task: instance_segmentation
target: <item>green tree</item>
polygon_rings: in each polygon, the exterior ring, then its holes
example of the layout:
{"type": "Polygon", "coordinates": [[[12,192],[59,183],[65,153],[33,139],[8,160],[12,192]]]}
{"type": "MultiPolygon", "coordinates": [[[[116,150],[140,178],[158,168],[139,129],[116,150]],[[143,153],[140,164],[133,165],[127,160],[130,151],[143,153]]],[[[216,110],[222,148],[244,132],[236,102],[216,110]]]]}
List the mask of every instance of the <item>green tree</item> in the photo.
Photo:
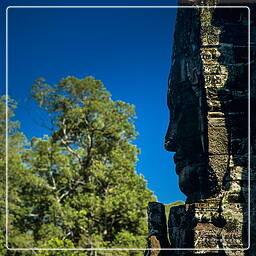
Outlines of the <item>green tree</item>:
{"type": "Polygon", "coordinates": [[[7,236],[8,240],[8,247],[29,247],[33,242],[33,236],[25,231],[23,224],[23,220],[25,215],[29,214],[29,210],[24,206],[21,195],[22,194],[22,190],[25,184],[26,168],[22,163],[22,154],[26,141],[25,137],[19,130],[19,122],[12,120],[14,116],[14,110],[16,107],[16,102],[9,98],[8,101],[8,112],[6,112],[6,96],[1,96],[0,99],[0,180],[0,251],[0,255],[18,255],[18,253],[8,251],[6,248],[6,244],[5,240],[6,236],[5,232],[6,230],[6,197],[8,202],[8,223],[7,228],[8,232],[7,236]],[[7,196],[5,192],[6,176],[6,155],[8,155],[7,167],[8,174],[7,178],[8,190],[7,196]],[[8,121],[8,140],[6,141],[6,121],[8,121]],[[6,143],[7,141],[7,153],[6,150],[6,143]],[[6,114],[8,114],[7,119],[6,114]]]}
{"type": "MultiPolygon", "coordinates": [[[[55,244],[62,246],[90,248],[105,247],[125,248],[130,247],[142,248],[146,246],[145,242],[147,233],[146,208],[148,201],[156,200],[151,191],[147,189],[145,179],[136,173],[136,163],[139,150],[132,143],[136,136],[134,121],[135,115],[134,106],[120,101],[113,101],[110,94],[101,82],[91,77],[80,79],[73,77],[67,77],[54,86],[49,85],[42,79],[38,79],[32,88],[32,96],[49,115],[51,125],[51,137],[33,138],[31,142],[31,148],[23,152],[24,165],[29,170],[26,179],[27,184],[23,187],[22,194],[25,209],[30,209],[30,214],[26,216],[23,222],[28,233],[33,235],[36,245],[42,247],[51,247],[55,244]]],[[[125,251],[121,255],[142,255],[142,252],[134,251],[125,251]]],[[[44,255],[56,255],[56,252],[38,252],[44,255]]],[[[84,251],[78,255],[87,255],[84,251]]]]}

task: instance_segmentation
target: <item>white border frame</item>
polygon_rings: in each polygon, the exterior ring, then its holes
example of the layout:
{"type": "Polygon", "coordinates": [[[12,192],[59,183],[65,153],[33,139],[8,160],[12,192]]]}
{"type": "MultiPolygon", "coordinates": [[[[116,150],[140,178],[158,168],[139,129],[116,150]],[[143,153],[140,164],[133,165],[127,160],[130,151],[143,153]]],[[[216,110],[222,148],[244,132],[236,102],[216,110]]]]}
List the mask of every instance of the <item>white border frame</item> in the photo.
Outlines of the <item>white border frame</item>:
{"type": "Polygon", "coordinates": [[[152,251],[156,250],[169,251],[202,251],[206,250],[211,251],[244,251],[250,249],[250,170],[250,152],[250,144],[251,146],[250,137],[250,66],[251,62],[250,57],[250,47],[251,15],[250,8],[247,6],[8,6],[6,9],[6,60],[5,65],[6,63],[6,143],[5,147],[6,151],[6,196],[5,200],[6,204],[6,242],[6,247],[8,250],[19,251],[30,251],[28,250],[37,251],[39,250],[44,251],[58,251],[56,250],[65,251],[126,251],[130,250],[137,251],[145,251],[147,250],[152,251]],[[109,8],[118,9],[122,9],[126,8],[133,9],[137,8],[138,9],[154,9],[152,8],[158,9],[169,8],[167,9],[180,8],[197,8],[195,9],[204,8],[246,8],[248,11],[248,247],[246,248],[9,248],[8,245],[8,183],[8,9],[22,9],[24,8],[37,8],[55,8],[79,8],[98,9],[102,8],[111,9],[109,8]]]}

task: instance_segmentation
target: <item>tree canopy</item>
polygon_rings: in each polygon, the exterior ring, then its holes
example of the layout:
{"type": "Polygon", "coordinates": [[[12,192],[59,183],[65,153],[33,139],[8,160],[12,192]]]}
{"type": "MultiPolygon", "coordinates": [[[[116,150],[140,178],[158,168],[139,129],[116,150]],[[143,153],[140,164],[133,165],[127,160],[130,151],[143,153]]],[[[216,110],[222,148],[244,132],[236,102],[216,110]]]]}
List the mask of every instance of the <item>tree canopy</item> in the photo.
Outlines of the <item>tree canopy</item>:
{"type": "MultiPolygon", "coordinates": [[[[80,79],[73,77],[63,78],[58,84],[52,86],[43,79],[38,79],[32,87],[31,96],[49,115],[50,132],[42,138],[32,138],[27,144],[24,136],[17,129],[17,123],[10,122],[8,158],[9,166],[9,182],[12,187],[12,191],[9,195],[9,247],[72,248],[144,248],[147,234],[146,207],[149,201],[156,200],[153,194],[147,187],[144,178],[136,173],[136,162],[139,151],[133,142],[137,135],[134,124],[135,113],[134,106],[121,101],[112,101],[111,95],[100,81],[90,77],[80,79]]],[[[39,255],[93,255],[85,251],[70,252],[62,251],[35,251],[39,255]]],[[[138,251],[119,251],[117,255],[144,255],[138,251]]],[[[1,151],[1,171],[5,170],[5,153],[1,151]]],[[[1,104],[1,120],[5,120],[4,113],[3,98],[1,104]]],[[[10,119],[14,113],[9,106],[10,119]]],[[[4,144],[5,140],[3,135],[0,144],[4,144]]],[[[21,251],[12,255],[23,255],[21,251]]],[[[3,195],[2,187],[0,191],[3,195]]],[[[100,250],[97,255],[101,255],[100,250]]]]}

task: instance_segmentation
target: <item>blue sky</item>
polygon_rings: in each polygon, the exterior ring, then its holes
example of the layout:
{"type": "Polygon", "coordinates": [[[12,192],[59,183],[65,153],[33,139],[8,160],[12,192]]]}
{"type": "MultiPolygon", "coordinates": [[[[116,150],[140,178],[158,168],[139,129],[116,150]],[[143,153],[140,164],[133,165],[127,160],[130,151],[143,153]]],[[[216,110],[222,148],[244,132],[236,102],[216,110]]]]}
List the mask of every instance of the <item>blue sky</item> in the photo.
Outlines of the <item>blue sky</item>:
{"type": "MultiPolygon", "coordinates": [[[[148,187],[155,192],[160,202],[167,203],[179,200],[184,200],[184,195],[179,191],[178,180],[173,162],[173,154],[164,150],[164,138],[168,123],[169,115],[166,102],[167,82],[171,60],[172,38],[176,13],[176,9],[137,9],[126,8],[122,9],[110,9],[102,8],[98,9],[78,8],[74,9],[32,8],[11,8],[9,10],[8,29],[9,95],[18,102],[19,106],[16,112],[16,117],[21,123],[21,129],[29,139],[34,136],[40,137],[49,132],[37,124],[40,120],[38,110],[33,102],[29,99],[29,92],[34,80],[42,76],[51,84],[57,83],[61,78],[71,75],[80,78],[90,75],[102,81],[106,87],[111,93],[114,100],[122,100],[135,105],[137,114],[136,127],[140,135],[135,142],[141,150],[137,167],[138,173],[142,173],[148,182],[148,187]]],[[[20,1],[2,1],[1,6],[1,45],[4,46],[4,12],[5,6],[30,5],[60,5],[59,1],[38,0],[34,1],[20,1]]],[[[61,1],[61,5],[121,5],[118,1],[67,1],[61,1]]],[[[176,5],[176,1],[122,1],[122,5],[176,5]]],[[[3,46],[1,49],[1,60],[3,65],[5,54],[3,46]]],[[[1,64],[1,78],[5,77],[5,70],[1,64]]],[[[1,87],[1,94],[4,93],[4,83],[1,87]]]]}

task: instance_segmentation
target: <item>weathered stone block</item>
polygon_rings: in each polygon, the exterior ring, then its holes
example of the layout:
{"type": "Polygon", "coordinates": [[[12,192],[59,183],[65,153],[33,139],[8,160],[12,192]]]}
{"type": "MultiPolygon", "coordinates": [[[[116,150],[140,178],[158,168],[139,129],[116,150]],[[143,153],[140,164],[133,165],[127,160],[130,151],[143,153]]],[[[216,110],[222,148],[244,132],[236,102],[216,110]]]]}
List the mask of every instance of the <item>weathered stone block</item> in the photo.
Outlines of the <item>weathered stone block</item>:
{"type": "Polygon", "coordinates": [[[222,111],[223,105],[222,107],[222,102],[219,100],[212,100],[208,102],[207,107],[209,112],[218,112],[222,111]]]}
{"type": "Polygon", "coordinates": [[[231,150],[232,154],[237,155],[243,155],[248,154],[248,139],[246,138],[230,138],[231,144],[231,150]]]}
{"type": "Polygon", "coordinates": [[[248,169],[246,167],[242,166],[233,166],[228,169],[228,172],[225,178],[226,183],[228,181],[238,181],[243,180],[248,181],[248,169]]]}
{"type": "MultiPolygon", "coordinates": [[[[226,73],[222,74],[215,74],[217,75],[208,74],[204,76],[205,80],[205,84],[208,89],[207,92],[210,89],[212,89],[212,94],[210,95],[216,95],[218,96],[218,90],[223,87],[223,84],[224,86],[226,79],[227,81],[228,74],[224,74],[226,73]],[[213,92],[214,92],[213,89],[217,90],[216,91],[215,94],[213,92]]],[[[209,94],[209,99],[211,99],[211,97],[209,94]]]]}
{"type": "Polygon", "coordinates": [[[197,223],[214,223],[214,221],[218,218],[219,214],[218,212],[219,208],[219,200],[213,201],[204,200],[204,202],[200,203],[195,203],[193,204],[194,210],[194,221],[197,223]]]}
{"type": "Polygon", "coordinates": [[[227,155],[218,155],[217,154],[209,156],[209,167],[216,176],[216,180],[217,179],[219,184],[222,184],[224,178],[228,172],[229,160],[229,156],[227,155]]]}
{"type": "Polygon", "coordinates": [[[218,58],[220,55],[220,53],[217,48],[212,48],[206,47],[208,48],[202,48],[200,54],[202,61],[205,67],[206,64],[208,68],[210,66],[208,65],[214,66],[216,69],[216,65],[218,67],[220,67],[218,60],[218,58]]]}
{"type": "MultiPolygon", "coordinates": [[[[194,247],[197,249],[206,249],[202,252],[204,252],[204,254],[209,253],[217,253],[219,248],[219,241],[221,238],[221,230],[223,229],[215,227],[213,224],[207,223],[198,223],[196,227],[194,227],[194,247]],[[216,247],[216,251],[208,250],[207,249],[207,248],[211,249],[215,249],[216,247]]],[[[199,250],[198,253],[200,252],[199,250]]]]}
{"type": "Polygon", "coordinates": [[[168,225],[169,237],[172,249],[173,248],[188,248],[192,246],[191,241],[192,230],[191,227],[191,220],[193,219],[189,218],[190,214],[192,214],[188,212],[185,205],[180,205],[170,208],[168,223],[168,225]]]}
{"type": "MultiPolygon", "coordinates": [[[[155,245],[157,250],[157,248],[169,248],[170,246],[167,235],[167,225],[166,221],[165,208],[163,204],[156,202],[150,202],[148,206],[148,228],[149,232],[148,239],[148,248],[156,248],[151,246],[155,245]]],[[[163,252],[156,250],[151,250],[153,251],[148,251],[148,256],[165,255],[164,252],[163,252]]]]}
{"type": "Polygon", "coordinates": [[[210,155],[228,155],[229,153],[229,140],[227,130],[225,127],[215,127],[211,125],[209,125],[208,128],[208,151],[210,155]]]}

